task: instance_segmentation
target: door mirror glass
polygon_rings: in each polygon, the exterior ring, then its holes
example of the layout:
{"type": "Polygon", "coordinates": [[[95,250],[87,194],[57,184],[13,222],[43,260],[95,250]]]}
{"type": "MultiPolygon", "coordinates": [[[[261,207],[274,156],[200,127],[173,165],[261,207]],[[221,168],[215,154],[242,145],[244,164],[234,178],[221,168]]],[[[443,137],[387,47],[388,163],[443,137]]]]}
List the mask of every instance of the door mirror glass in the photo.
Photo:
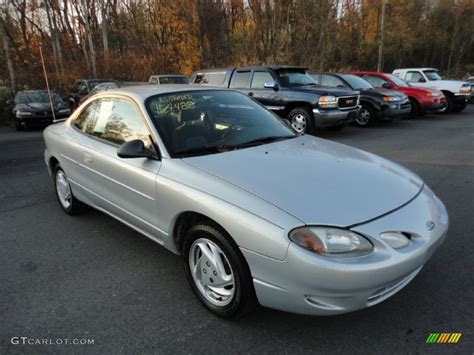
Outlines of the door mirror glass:
{"type": "Polygon", "coordinates": [[[388,89],[390,89],[394,86],[392,84],[388,82],[384,82],[382,85],[382,87],[388,89]]]}
{"type": "Polygon", "coordinates": [[[119,147],[117,151],[117,155],[121,158],[153,158],[155,155],[151,149],[147,149],[144,144],[142,140],[137,139],[126,142],[119,147]]]}
{"type": "Polygon", "coordinates": [[[277,83],[273,80],[267,80],[269,81],[265,81],[264,85],[264,89],[265,88],[277,89],[278,87],[277,83]]]}
{"type": "Polygon", "coordinates": [[[418,82],[423,83],[427,81],[423,78],[421,76],[418,80],[418,82]]]}

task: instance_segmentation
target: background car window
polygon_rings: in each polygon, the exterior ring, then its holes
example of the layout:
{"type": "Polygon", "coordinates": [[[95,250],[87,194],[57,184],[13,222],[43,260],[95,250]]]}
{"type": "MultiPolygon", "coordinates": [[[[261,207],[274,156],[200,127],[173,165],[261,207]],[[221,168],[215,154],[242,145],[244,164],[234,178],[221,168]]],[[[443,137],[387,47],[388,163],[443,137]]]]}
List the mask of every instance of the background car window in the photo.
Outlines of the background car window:
{"type": "Polygon", "coordinates": [[[252,79],[251,88],[261,89],[265,88],[264,87],[265,82],[274,80],[270,73],[265,71],[257,71],[259,72],[254,72],[253,78],[252,79]]]}
{"type": "Polygon", "coordinates": [[[150,83],[154,84],[158,84],[158,82],[157,78],[153,77],[150,79],[150,83]]]}
{"type": "Polygon", "coordinates": [[[321,85],[321,75],[319,74],[310,74],[310,75],[313,79],[315,82],[316,83],[319,85],[321,85]]]}
{"type": "Polygon", "coordinates": [[[73,124],[76,128],[83,132],[88,134],[92,134],[97,114],[98,105],[97,100],[89,104],[77,117],[74,121],[73,124]]]}
{"type": "Polygon", "coordinates": [[[372,86],[382,88],[384,83],[388,83],[387,81],[380,77],[372,75],[365,75],[364,74],[363,79],[369,82],[372,86]]]}
{"type": "Polygon", "coordinates": [[[419,82],[420,79],[423,79],[423,77],[421,73],[420,72],[410,71],[406,73],[405,80],[408,82],[419,82]]]}
{"type": "Polygon", "coordinates": [[[225,79],[226,73],[227,72],[210,72],[208,73],[200,73],[196,74],[194,81],[195,84],[220,85],[219,86],[223,85],[225,79]]]}
{"type": "Polygon", "coordinates": [[[164,76],[166,77],[161,77],[159,78],[160,84],[189,84],[189,80],[187,77],[171,76],[164,76]]]}
{"type": "Polygon", "coordinates": [[[321,85],[323,86],[334,87],[346,87],[346,86],[343,81],[336,77],[331,75],[322,75],[321,81],[321,85]]]}
{"type": "Polygon", "coordinates": [[[244,72],[238,71],[240,72],[235,72],[230,86],[233,88],[248,88],[251,72],[249,71],[242,71],[244,72]]]}
{"type": "Polygon", "coordinates": [[[131,140],[140,139],[144,142],[146,146],[150,145],[149,133],[142,119],[140,114],[134,105],[126,99],[106,98],[97,100],[99,102],[97,110],[97,116],[93,130],[92,135],[116,144],[122,144],[131,140]]]}

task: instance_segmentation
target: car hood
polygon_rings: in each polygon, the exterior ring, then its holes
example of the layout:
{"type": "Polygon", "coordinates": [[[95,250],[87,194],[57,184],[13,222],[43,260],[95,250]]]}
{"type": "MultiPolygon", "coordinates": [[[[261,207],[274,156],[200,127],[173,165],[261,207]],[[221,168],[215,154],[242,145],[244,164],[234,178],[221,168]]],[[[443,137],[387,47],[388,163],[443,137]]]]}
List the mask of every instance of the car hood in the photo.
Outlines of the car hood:
{"type": "MultiPolygon", "coordinates": [[[[33,103],[17,104],[14,109],[17,110],[25,110],[31,112],[39,112],[50,111],[50,104],[47,102],[31,102],[33,103]]],[[[54,105],[54,109],[57,110],[68,107],[65,104],[61,103],[55,103],[54,105]]]]}
{"type": "Polygon", "coordinates": [[[369,153],[340,144],[309,136],[302,136],[297,138],[230,152],[182,159],[184,162],[251,193],[285,211],[306,224],[315,224],[339,226],[348,226],[364,222],[396,209],[416,196],[424,184],[419,177],[399,165],[369,153]]]}
{"type": "Polygon", "coordinates": [[[297,87],[285,88],[285,90],[289,90],[299,92],[310,93],[314,93],[320,95],[346,96],[358,95],[360,93],[354,90],[348,89],[335,88],[320,86],[299,86],[297,87]]]}
{"type": "Polygon", "coordinates": [[[385,96],[394,97],[403,97],[405,96],[402,92],[394,90],[391,90],[383,88],[372,88],[374,89],[362,90],[361,89],[361,94],[364,95],[376,97],[381,97],[385,96]]]}

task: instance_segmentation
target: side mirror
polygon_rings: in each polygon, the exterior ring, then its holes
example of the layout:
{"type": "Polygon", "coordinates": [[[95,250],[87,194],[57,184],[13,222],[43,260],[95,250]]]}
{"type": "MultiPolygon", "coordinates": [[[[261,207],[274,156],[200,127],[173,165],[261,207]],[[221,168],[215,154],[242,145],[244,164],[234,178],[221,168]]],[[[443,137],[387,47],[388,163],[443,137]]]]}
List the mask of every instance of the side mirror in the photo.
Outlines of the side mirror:
{"type": "Polygon", "coordinates": [[[125,143],[120,146],[117,151],[117,155],[121,158],[153,158],[156,156],[152,150],[145,148],[144,144],[142,140],[136,139],[137,140],[132,140],[125,143]]]}
{"type": "Polygon", "coordinates": [[[423,78],[419,78],[418,81],[418,82],[423,83],[427,81],[423,78]]]}
{"type": "Polygon", "coordinates": [[[270,88],[275,90],[278,89],[278,84],[273,80],[269,80],[264,83],[264,88],[270,88]]]}
{"type": "Polygon", "coordinates": [[[382,85],[382,87],[388,89],[390,89],[394,86],[392,84],[388,82],[384,82],[382,85]]]}

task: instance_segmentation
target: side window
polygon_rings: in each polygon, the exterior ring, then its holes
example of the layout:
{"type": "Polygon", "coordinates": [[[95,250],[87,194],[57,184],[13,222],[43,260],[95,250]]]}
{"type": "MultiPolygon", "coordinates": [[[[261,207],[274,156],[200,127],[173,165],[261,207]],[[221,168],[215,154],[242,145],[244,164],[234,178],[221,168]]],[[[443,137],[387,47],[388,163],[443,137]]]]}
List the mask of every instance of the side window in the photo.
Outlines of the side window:
{"type": "Polygon", "coordinates": [[[377,87],[383,87],[383,84],[388,82],[380,77],[372,75],[364,75],[363,78],[364,79],[369,82],[372,86],[377,87]]]}
{"type": "Polygon", "coordinates": [[[249,83],[251,72],[249,71],[236,71],[233,76],[230,87],[235,88],[247,88],[249,87],[249,83]]]}
{"type": "Polygon", "coordinates": [[[251,88],[259,89],[263,89],[264,87],[265,82],[274,80],[270,73],[266,71],[256,71],[253,76],[251,84],[251,88]]]}
{"type": "Polygon", "coordinates": [[[156,77],[152,77],[150,80],[150,83],[154,84],[158,84],[158,81],[156,77]]]}
{"type": "Polygon", "coordinates": [[[77,117],[74,121],[73,124],[75,127],[84,133],[91,134],[94,127],[95,122],[97,115],[98,104],[97,99],[88,105],[77,117]]]}
{"type": "Polygon", "coordinates": [[[226,72],[208,72],[204,73],[197,73],[194,80],[194,83],[197,84],[213,85],[222,86],[224,83],[226,75],[226,72]]]}
{"type": "Polygon", "coordinates": [[[129,101],[125,99],[113,98],[98,99],[99,103],[97,113],[97,118],[92,133],[93,136],[103,139],[116,144],[122,144],[131,140],[140,139],[145,143],[145,147],[150,145],[149,132],[145,125],[137,108],[129,101]]]}
{"type": "Polygon", "coordinates": [[[421,73],[416,71],[410,71],[406,73],[405,77],[405,81],[410,82],[419,82],[420,79],[423,79],[423,77],[421,73]]]}
{"type": "Polygon", "coordinates": [[[322,75],[321,84],[322,86],[331,87],[346,87],[346,86],[342,80],[332,75],[322,75]]]}
{"type": "Polygon", "coordinates": [[[310,74],[310,75],[313,79],[318,85],[321,85],[321,75],[319,74],[310,74]]]}

